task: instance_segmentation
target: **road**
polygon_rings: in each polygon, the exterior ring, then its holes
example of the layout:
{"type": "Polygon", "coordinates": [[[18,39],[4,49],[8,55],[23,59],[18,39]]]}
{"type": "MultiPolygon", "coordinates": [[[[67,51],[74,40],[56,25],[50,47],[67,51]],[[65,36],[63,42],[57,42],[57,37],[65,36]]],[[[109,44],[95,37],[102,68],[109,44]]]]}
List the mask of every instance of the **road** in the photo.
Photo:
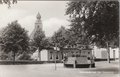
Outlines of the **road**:
{"type": "Polygon", "coordinates": [[[63,67],[63,64],[62,63],[58,63],[57,66],[57,70],[55,70],[54,65],[53,63],[49,64],[42,64],[26,65],[0,65],[0,77],[118,77],[118,73],[119,75],[118,70],[119,72],[118,68],[119,66],[118,62],[111,62],[110,64],[106,62],[102,61],[104,62],[96,62],[96,67],[94,68],[67,68],[63,67]]]}

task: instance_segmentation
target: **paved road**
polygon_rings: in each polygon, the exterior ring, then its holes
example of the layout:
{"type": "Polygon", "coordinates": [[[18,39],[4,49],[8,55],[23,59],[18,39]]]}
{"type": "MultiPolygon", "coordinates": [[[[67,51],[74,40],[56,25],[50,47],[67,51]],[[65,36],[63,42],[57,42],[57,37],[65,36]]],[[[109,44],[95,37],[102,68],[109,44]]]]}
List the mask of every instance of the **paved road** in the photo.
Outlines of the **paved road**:
{"type": "Polygon", "coordinates": [[[59,63],[57,65],[57,70],[55,70],[54,65],[55,64],[38,64],[34,65],[36,64],[32,65],[0,65],[0,77],[118,77],[118,66],[119,68],[118,62],[112,62],[109,64],[106,62],[96,62],[96,68],[65,68],[64,69],[63,64],[59,63]]]}

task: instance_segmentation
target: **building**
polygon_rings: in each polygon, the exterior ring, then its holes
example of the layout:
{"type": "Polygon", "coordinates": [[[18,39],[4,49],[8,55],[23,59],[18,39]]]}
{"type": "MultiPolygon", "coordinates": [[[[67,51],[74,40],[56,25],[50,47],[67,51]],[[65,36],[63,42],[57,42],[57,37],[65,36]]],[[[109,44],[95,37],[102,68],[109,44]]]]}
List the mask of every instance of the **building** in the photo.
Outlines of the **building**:
{"type": "Polygon", "coordinates": [[[35,28],[34,29],[30,35],[30,40],[32,40],[34,36],[36,31],[41,30],[42,32],[42,27],[43,27],[41,19],[41,16],[39,12],[38,13],[36,16],[35,28]]]}
{"type": "MultiPolygon", "coordinates": [[[[61,51],[57,51],[56,53],[56,51],[52,49],[48,49],[48,50],[45,49],[41,51],[40,54],[40,61],[56,61],[54,60],[58,61],[62,61],[63,59],[63,55],[61,51]]],[[[36,50],[35,53],[32,53],[34,54],[30,57],[33,59],[39,61],[38,52],[38,50],[36,50]]]]}
{"type": "Polygon", "coordinates": [[[59,61],[63,61],[66,56],[69,57],[78,57],[82,56],[83,57],[87,57],[89,60],[92,54],[91,49],[89,50],[91,51],[84,49],[82,49],[82,50],[78,48],[66,48],[59,50],[57,50],[57,51],[51,48],[52,49],[46,49],[48,50],[45,49],[40,52],[40,54],[39,54],[37,49],[35,52],[36,53],[32,53],[34,54],[30,57],[33,59],[39,61],[39,55],[40,57],[40,61],[56,61],[54,60],[59,61]]]}
{"type": "MultiPolygon", "coordinates": [[[[107,59],[108,58],[107,53],[107,49],[105,48],[99,48],[95,46],[94,47],[93,52],[96,59],[107,59]]],[[[119,48],[110,48],[110,58],[113,59],[118,59],[119,57],[119,48]]]]}
{"type": "MultiPolygon", "coordinates": [[[[75,55],[79,57],[80,55],[84,55],[82,56],[87,55],[88,60],[89,59],[91,55],[95,57],[95,59],[99,59],[104,60],[106,59],[107,61],[107,49],[103,48],[101,48],[95,47],[93,51],[92,49],[93,52],[89,52],[85,50],[81,50],[76,48],[65,48],[59,51],[55,51],[54,49],[49,49],[45,50],[45,49],[40,52],[41,60],[42,61],[56,61],[54,60],[59,61],[64,61],[62,60],[66,57],[64,56],[69,56],[67,57],[72,56],[74,57],[75,55]]],[[[118,59],[119,57],[119,48],[113,48],[115,49],[110,48],[110,58],[113,59],[118,59]]],[[[32,56],[32,57],[34,60],[38,60],[39,59],[38,56],[38,51],[36,51],[32,56]]]]}

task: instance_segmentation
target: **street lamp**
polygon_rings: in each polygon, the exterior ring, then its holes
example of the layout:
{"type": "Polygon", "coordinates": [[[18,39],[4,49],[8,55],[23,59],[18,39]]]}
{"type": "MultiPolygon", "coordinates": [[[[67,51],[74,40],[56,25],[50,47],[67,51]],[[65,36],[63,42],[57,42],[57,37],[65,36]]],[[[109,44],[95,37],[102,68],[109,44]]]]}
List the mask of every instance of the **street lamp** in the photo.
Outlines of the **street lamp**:
{"type": "Polygon", "coordinates": [[[93,60],[95,55],[94,48],[94,44],[91,45],[92,50],[92,54],[93,60]]]}
{"type": "Polygon", "coordinates": [[[95,53],[94,49],[95,43],[94,43],[90,46],[92,46],[92,50],[91,57],[91,68],[93,63],[94,63],[95,57],[95,53]]]}
{"type": "Polygon", "coordinates": [[[56,63],[56,52],[60,50],[57,46],[57,43],[54,48],[55,52],[55,70],[57,70],[56,63]]]}

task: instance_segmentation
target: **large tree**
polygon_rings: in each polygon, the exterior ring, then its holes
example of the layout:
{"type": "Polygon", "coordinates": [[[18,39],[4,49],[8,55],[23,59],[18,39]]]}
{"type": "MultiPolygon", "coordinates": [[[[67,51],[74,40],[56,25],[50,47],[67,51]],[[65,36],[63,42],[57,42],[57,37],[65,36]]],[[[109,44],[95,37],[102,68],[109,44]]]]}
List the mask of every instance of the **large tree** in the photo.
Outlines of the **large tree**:
{"type": "Polygon", "coordinates": [[[1,37],[0,41],[1,49],[6,53],[12,52],[13,54],[12,53],[13,57],[14,62],[15,60],[16,54],[19,53],[25,52],[28,51],[29,42],[29,38],[27,32],[24,28],[22,28],[20,24],[17,23],[17,21],[15,21],[13,22],[7,25],[9,26],[5,27],[1,34],[1,35],[0,39],[1,37]]]}
{"type": "Polygon", "coordinates": [[[71,29],[76,33],[76,36],[78,36],[82,35],[80,40],[86,41],[90,40],[89,41],[88,43],[93,43],[95,42],[97,46],[107,47],[108,51],[108,60],[110,63],[110,56],[109,47],[114,46],[119,44],[116,42],[120,40],[118,40],[119,30],[119,2],[117,1],[75,1],[77,2],[72,1],[68,3],[68,8],[67,6],[66,14],[70,16],[71,25],[71,29]],[[89,40],[84,40],[82,39],[86,39],[85,38],[89,40]]]}
{"type": "Polygon", "coordinates": [[[37,51],[38,49],[38,54],[39,60],[40,62],[40,51],[43,49],[45,49],[46,41],[45,35],[43,31],[41,29],[37,29],[35,32],[35,33],[32,40],[32,46],[36,47],[37,51]]]}

